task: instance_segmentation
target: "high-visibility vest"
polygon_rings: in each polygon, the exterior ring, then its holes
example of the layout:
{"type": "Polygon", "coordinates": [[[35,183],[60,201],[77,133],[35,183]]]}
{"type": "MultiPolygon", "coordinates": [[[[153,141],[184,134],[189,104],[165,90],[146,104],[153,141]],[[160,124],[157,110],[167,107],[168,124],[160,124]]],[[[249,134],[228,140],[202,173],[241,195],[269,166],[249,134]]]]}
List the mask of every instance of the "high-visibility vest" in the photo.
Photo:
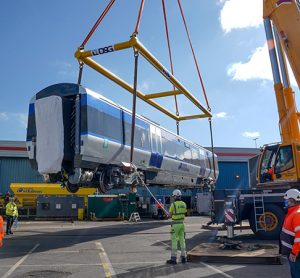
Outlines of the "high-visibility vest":
{"type": "Polygon", "coordinates": [[[3,220],[3,219],[1,215],[0,218],[0,248],[1,248],[3,244],[2,245],[2,240],[4,236],[3,220]]]}
{"type": "Polygon", "coordinates": [[[176,202],[172,203],[169,210],[170,214],[172,214],[172,220],[176,222],[183,222],[185,217],[185,215],[187,211],[186,205],[184,201],[178,200],[180,201],[174,201],[176,202]]]}
{"type": "Polygon", "coordinates": [[[9,202],[6,206],[6,215],[9,216],[18,217],[18,212],[17,205],[14,203],[9,202]]]}
{"type": "Polygon", "coordinates": [[[297,256],[300,251],[300,205],[299,205],[288,208],[288,212],[285,218],[284,222],[280,236],[281,246],[281,254],[287,256],[291,253],[292,253],[297,256]]]}

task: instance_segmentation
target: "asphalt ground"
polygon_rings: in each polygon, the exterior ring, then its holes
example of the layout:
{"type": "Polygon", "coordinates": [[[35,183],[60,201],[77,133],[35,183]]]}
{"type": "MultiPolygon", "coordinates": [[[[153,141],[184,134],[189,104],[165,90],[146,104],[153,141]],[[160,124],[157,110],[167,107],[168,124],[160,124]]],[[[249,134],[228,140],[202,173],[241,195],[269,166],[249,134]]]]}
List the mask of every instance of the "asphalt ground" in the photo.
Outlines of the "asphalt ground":
{"type": "MultiPolygon", "coordinates": [[[[135,223],[121,222],[90,222],[28,221],[20,222],[13,235],[5,237],[3,247],[0,251],[0,277],[111,277],[197,277],[207,277],[211,278],[222,277],[237,277],[241,278],[266,277],[289,277],[289,268],[286,259],[282,260],[282,265],[229,264],[194,262],[183,264],[179,263],[174,266],[166,265],[165,261],[170,258],[170,220],[156,221],[142,220],[142,222],[135,223]]],[[[216,232],[202,229],[200,228],[210,220],[206,217],[187,217],[186,222],[186,241],[188,250],[201,243],[214,242],[216,232]]],[[[245,230],[238,234],[238,238],[254,244],[263,242],[254,238],[250,230],[245,230]]],[[[277,243],[272,240],[267,243],[277,243]]]]}

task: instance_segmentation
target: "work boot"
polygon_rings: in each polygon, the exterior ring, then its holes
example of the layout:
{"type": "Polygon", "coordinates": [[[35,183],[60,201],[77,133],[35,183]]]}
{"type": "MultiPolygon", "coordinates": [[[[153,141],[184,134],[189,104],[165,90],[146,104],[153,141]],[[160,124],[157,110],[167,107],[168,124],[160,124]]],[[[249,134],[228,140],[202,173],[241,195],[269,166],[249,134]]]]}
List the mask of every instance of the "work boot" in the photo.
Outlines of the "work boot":
{"type": "Polygon", "coordinates": [[[10,230],[10,234],[13,234],[12,230],[11,232],[10,230]]]}
{"type": "Polygon", "coordinates": [[[183,256],[181,256],[181,263],[185,264],[186,262],[187,264],[187,258],[183,256]]]}
{"type": "Polygon", "coordinates": [[[171,259],[167,260],[166,263],[169,264],[176,265],[177,264],[176,257],[171,257],[171,259]]]}

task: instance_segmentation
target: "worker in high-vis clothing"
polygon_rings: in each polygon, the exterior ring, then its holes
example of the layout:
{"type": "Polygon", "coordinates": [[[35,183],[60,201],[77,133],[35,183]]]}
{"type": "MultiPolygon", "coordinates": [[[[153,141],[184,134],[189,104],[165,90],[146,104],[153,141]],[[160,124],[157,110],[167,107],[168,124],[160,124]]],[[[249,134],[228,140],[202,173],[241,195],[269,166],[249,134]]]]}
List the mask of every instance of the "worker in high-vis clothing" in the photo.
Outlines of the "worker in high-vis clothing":
{"type": "Polygon", "coordinates": [[[0,249],[3,245],[4,230],[3,225],[3,218],[0,214],[0,249]]]}
{"type": "Polygon", "coordinates": [[[18,217],[18,210],[17,206],[14,201],[14,197],[10,197],[9,199],[9,203],[6,206],[6,214],[7,222],[6,231],[6,235],[13,234],[13,232],[11,230],[14,220],[18,217]]]}
{"type": "Polygon", "coordinates": [[[181,252],[181,260],[182,264],[187,262],[186,253],[185,234],[185,230],[184,221],[187,210],[186,204],[181,199],[181,195],[182,195],[180,190],[177,189],[173,191],[174,202],[171,205],[169,209],[169,215],[172,219],[171,230],[171,236],[172,246],[171,255],[171,259],[166,261],[169,264],[177,264],[177,247],[178,241],[179,241],[181,252]]]}
{"type": "Polygon", "coordinates": [[[287,257],[289,262],[291,275],[292,278],[300,278],[300,191],[296,189],[290,189],[285,193],[284,198],[287,203],[288,211],[285,217],[284,222],[280,236],[281,250],[281,254],[287,257]]]}

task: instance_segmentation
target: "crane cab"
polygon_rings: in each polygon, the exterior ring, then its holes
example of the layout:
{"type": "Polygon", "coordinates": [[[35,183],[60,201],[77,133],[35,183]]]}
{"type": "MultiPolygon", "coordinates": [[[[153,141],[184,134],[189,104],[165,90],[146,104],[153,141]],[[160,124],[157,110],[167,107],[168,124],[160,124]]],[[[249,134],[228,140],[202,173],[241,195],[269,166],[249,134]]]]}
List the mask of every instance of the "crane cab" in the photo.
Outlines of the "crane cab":
{"type": "Polygon", "coordinates": [[[290,144],[279,144],[265,145],[262,149],[262,153],[259,160],[258,165],[258,185],[266,185],[287,184],[298,182],[298,169],[297,165],[299,164],[297,152],[300,152],[300,145],[295,143],[290,144]]]}

